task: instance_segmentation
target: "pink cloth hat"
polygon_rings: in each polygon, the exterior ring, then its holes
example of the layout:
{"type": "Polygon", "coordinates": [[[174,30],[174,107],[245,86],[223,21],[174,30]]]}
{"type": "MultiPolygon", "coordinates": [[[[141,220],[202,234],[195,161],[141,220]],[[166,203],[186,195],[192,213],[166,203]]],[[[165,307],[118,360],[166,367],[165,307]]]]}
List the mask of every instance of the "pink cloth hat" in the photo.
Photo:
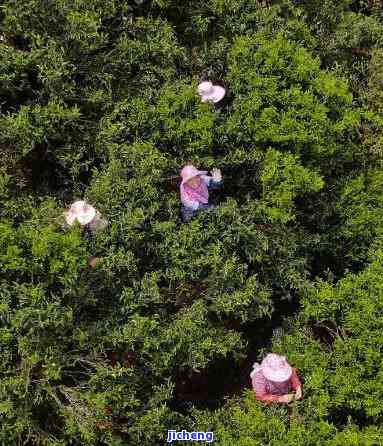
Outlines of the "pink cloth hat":
{"type": "Polygon", "coordinates": [[[212,82],[208,81],[203,81],[205,82],[201,82],[198,86],[198,93],[201,97],[202,102],[206,102],[211,101],[214,103],[218,102],[225,96],[226,92],[225,88],[222,87],[218,85],[213,85],[212,82]]]}
{"type": "Polygon", "coordinates": [[[270,353],[262,360],[261,366],[262,372],[266,379],[275,382],[284,382],[290,379],[292,374],[292,367],[288,363],[285,357],[276,354],[270,353]]]}
{"type": "Polygon", "coordinates": [[[85,225],[89,223],[93,220],[96,215],[96,211],[94,207],[88,204],[84,201],[77,201],[73,203],[68,211],[64,213],[66,220],[69,225],[71,225],[75,222],[76,218],[81,225],[85,225]]]}
{"type": "Polygon", "coordinates": [[[182,182],[184,183],[197,176],[204,175],[205,175],[209,172],[205,171],[201,171],[196,168],[192,165],[185,165],[181,171],[182,182]]]}

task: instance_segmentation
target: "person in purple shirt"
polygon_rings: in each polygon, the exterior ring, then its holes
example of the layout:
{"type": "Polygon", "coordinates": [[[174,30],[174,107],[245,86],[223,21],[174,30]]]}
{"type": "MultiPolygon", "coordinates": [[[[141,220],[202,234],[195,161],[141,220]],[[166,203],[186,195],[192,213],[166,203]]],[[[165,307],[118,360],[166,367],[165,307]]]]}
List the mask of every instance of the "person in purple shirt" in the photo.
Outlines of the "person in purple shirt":
{"type": "Polygon", "coordinates": [[[210,176],[207,175],[208,171],[200,171],[190,164],[183,167],[181,174],[182,181],[180,187],[180,194],[182,205],[181,210],[183,222],[188,222],[202,210],[212,209],[213,205],[209,204],[209,189],[222,187],[222,177],[220,169],[213,169],[210,176]]]}
{"type": "Polygon", "coordinates": [[[268,403],[276,402],[277,403],[287,404],[291,402],[302,398],[302,384],[295,369],[290,366],[285,357],[276,354],[270,353],[263,360],[261,364],[255,363],[253,366],[253,370],[250,375],[252,382],[253,389],[256,395],[256,399],[263,402],[268,403]]]}

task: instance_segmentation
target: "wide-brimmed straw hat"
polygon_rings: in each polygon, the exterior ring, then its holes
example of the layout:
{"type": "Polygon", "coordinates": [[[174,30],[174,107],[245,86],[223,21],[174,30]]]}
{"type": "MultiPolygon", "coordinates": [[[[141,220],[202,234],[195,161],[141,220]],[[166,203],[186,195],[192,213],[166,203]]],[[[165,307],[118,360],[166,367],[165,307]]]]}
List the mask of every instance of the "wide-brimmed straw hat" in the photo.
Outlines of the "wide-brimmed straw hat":
{"type": "Polygon", "coordinates": [[[93,220],[96,215],[96,211],[95,208],[84,201],[77,201],[73,203],[68,211],[64,213],[67,223],[71,225],[77,220],[81,225],[85,225],[89,223],[93,220]]]}
{"type": "Polygon", "coordinates": [[[226,89],[221,86],[217,85],[213,85],[212,82],[208,81],[203,81],[205,82],[201,82],[198,86],[198,93],[201,97],[202,102],[206,102],[210,101],[214,103],[216,103],[222,100],[226,93],[226,89]]]}
{"type": "Polygon", "coordinates": [[[181,175],[183,182],[187,182],[188,181],[192,178],[197,177],[195,176],[205,175],[209,172],[205,171],[201,171],[196,168],[193,165],[189,164],[191,165],[185,165],[181,171],[181,175]]]}
{"type": "Polygon", "coordinates": [[[261,366],[262,372],[266,379],[275,382],[284,382],[290,379],[292,372],[292,367],[288,363],[285,357],[276,354],[270,353],[262,360],[261,366]]]}

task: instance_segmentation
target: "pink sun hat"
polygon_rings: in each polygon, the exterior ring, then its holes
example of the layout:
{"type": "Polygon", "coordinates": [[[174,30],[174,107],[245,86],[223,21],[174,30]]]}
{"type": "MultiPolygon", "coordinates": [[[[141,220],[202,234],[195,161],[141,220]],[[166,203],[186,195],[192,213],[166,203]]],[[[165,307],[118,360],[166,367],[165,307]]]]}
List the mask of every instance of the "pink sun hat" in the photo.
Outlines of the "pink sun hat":
{"type": "Polygon", "coordinates": [[[226,92],[225,88],[221,86],[217,85],[213,85],[212,82],[208,81],[204,81],[199,84],[197,89],[198,93],[201,97],[202,102],[206,102],[211,101],[215,103],[219,102],[225,96],[226,92]]]}
{"type": "Polygon", "coordinates": [[[276,354],[270,353],[262,360],[261,366],[262,372],[265,378],[271,381],[276,382],[284,382],[290,379],[292,372],[292,367],[288,363],[285,357],[276,354]]]}
{"type": "Polygon", "coordinates": [[[180,173],[183,182],[186,182],[193,178],[197,176],[203,175],[207,175],[208,171],[201,171],[196,168],[193,165],[189,164],[191,165],[185,165],[181,171],[180,173]]]}
{"type": "Polygon", "coordinates": [[[76,201],[70,207],[69,211],[65,212],[65,217],[68,224],[71,225],[77,220],[81,225],[85,225],[89,223],[94,219],[96,215],[96,211],[94,207],[88,204],[84,201],[76,201]]]}

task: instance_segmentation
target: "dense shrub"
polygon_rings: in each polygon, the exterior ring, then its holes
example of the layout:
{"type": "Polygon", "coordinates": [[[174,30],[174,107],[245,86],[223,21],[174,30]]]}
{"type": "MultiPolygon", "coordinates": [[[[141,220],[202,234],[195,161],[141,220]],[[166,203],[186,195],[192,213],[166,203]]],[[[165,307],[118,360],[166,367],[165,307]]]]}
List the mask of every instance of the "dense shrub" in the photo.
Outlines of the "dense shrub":
{"type": "Polygon", "coordinates": [[[359,274],[349,274],[336,285],[326,282],[320,282],[308,288],[306,296],[302,298],[302,309],[298,321],[291,322],[289,334],[274,344],[274,349],[288,355],[292,363],[297,366],[304,379],[305,397],[301,402],[295,402],[291,408],[262,408],[250,393],[246,394],[243,400],[234,401],[211,417],[211,413],[195,412],[196,421],[207,429],[215,431],[218,444],[270,444],[334,445],[379,444],[381,435],[382,411],[381,403],[383,387],[381,373],[382,353],[381,349],[382,313],[382,252],[378,251],[370,265],[359,274]]]}

